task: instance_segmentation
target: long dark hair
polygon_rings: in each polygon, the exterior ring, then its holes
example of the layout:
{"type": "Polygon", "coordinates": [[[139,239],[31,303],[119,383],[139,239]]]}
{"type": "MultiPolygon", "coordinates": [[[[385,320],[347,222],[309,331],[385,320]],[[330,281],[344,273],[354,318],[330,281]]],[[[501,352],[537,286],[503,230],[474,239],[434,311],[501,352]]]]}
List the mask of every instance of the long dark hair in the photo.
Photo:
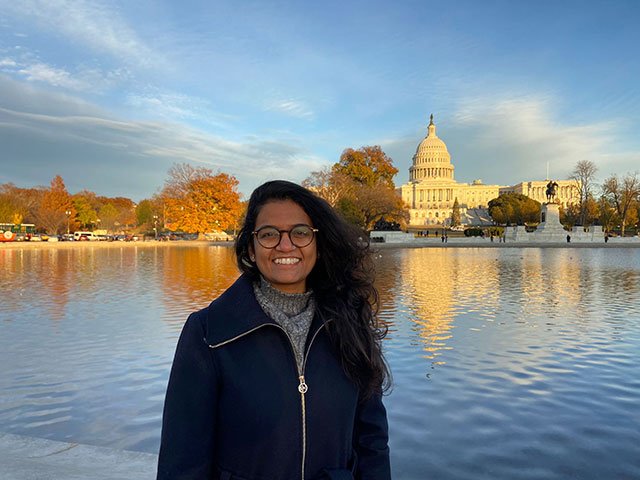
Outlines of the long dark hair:
{"type": "Polygon", "coordinates": [[[260,273],[255,262],[251,262],[249,249],[258,214],[263,206],[271,201],[291,200],[300,206],[312,220],[314,228],[318,229],[316,240],[318,257],[314,267],[307,278],[307,287],[313,289],[316,300],[317,313],[324,320],[331,320],[326,326],[333,349],[340,360],[346,375],[356,384],[365,398],[390,386],[390,375],[381,350],[381,341],[386,334],[386,328],[382,328],[376,316],[378,305],[378,293],[374,285],[374,271],[368,239],[361,231],[345,222],[327,202],[310,191],[292,182],[278,180],[268,182],[255,189],[250,198],[244,224],[237,237],[235,244],[238,267],[254,281],[258,281],[260,273]]]}

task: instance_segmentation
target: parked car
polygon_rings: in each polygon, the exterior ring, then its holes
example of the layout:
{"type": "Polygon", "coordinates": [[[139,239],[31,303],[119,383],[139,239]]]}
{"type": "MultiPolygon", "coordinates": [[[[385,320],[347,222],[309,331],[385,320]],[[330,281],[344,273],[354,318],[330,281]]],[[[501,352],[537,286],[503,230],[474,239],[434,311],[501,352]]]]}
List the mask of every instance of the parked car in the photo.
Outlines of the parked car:
{"type": "Polygon", "coordinates": [[[93,233],[94,232],[84,231],[78,231],[74,232],[74,239],[80,241],[96,241],[98,240],[98,236],[93,233]]]}
{"type": "Polygon", "coordinates": [[[59,241],[59,237],[56,235],[49,235],[47,241],[50,242],[57,242],[59,241]]]}

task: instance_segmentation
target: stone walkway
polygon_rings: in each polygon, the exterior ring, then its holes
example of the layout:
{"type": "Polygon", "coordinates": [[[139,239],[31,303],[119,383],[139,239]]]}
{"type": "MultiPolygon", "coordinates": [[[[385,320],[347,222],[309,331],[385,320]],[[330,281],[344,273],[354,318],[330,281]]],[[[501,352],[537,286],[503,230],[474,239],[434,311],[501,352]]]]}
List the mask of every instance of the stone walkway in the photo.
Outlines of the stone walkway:
{"type": "Polygon", "coordinates": [[[146,453],[127,451],[81,444],[75,444],[10,434],[0,433],[0,479],[5,480],[132,480],[154,480],[156,472],[157,455],[146,453]]]}

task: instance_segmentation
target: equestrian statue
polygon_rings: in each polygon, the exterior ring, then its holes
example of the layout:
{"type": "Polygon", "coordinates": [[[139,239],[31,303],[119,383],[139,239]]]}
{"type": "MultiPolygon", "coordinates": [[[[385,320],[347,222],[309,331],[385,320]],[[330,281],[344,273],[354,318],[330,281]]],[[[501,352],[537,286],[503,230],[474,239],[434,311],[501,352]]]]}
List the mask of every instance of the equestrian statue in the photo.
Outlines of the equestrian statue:
{"type": "Polygon", "coordinates": [[[547,203],[554,203],[555,197],[557,196],[557,192],[558,186],[557,182],[553,181],[550,180],[547,185],[546,191],[547,203]]]}

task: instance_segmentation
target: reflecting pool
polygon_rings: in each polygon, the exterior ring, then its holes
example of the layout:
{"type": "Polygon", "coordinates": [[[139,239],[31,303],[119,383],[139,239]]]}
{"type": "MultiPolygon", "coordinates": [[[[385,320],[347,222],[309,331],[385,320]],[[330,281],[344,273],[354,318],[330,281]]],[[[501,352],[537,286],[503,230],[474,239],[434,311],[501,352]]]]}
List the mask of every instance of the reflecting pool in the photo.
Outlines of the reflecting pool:
{"type": "MultiPolygon", "coordinates": [[[[394,388],[386,400],[389,416],[394,479],[579,479],[640,478],[640,249],[402,249],[384,248],[376,253],[382,318],[390,329],[383,345],[393,373],[394,388]]],[[[176,340],[188,313],[204,307],[234,281],[238,275],[231,248],[215,246],[129,246],[0,250],[0,431],[60,440],[151,452],[158,449],[163,397],[176,340]]]]}

